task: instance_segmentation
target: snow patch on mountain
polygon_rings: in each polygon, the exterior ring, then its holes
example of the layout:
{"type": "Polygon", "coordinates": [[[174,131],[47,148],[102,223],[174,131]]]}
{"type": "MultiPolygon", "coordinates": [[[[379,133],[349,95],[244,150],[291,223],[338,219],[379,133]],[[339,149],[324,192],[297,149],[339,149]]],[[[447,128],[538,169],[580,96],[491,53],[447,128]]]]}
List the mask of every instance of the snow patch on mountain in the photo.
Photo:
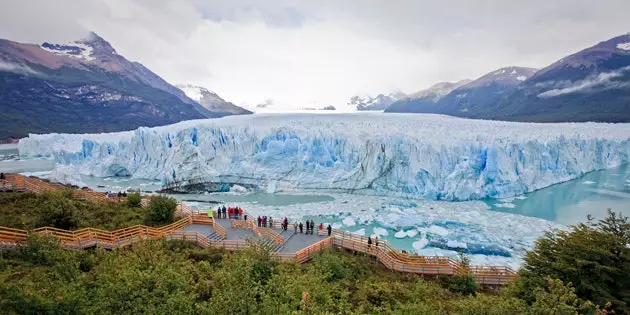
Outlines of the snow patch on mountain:
{"type": "Polygon", "coordinates": [[[179,89],[183,91],[188,97],[197,102],[200,102],[203,96],[203,88],[191,85],[176,85],[179,89]]]}
{"type": "Polygon", "coordinates": [[[134,177],[168,182],[201,177],[208,181],[253,185],[261,190],[273,183],[276,191],[332,191],[407,197],[421,197],[437,200],[462,200],[510,197],[576,178],[588,172],[627,163],[630,159],[630,124],[598,124],[594,123],[540,124],[471,120],[435,115],[382,115],[377,113],[327,114],[302,114],[230,116],[222,119],[189,121],[163,127],[143,128],[128,132],[84,135],[68,134],[31,135],[19,142],[20,156],[50,156],[59,164],[73,166],[80,174],[104,177],[127,173],[134,177]]]}
{"type": "Polygon", "coordinates": [[[45,42],[39,46],[45,50],[61,56],[63,56],[86,60],[87,61],[92,61],[96,59],[93,55],[93,48],[87,44],[77,41],[64,44],[54,44],[45,42]]]}
{"type": "Polygon", "coordinates": [[[617,48],[622,50],[626,50],[630,51],[630,42],[625,42],[627,43],[620,43],[616,45],[617,48]]]}

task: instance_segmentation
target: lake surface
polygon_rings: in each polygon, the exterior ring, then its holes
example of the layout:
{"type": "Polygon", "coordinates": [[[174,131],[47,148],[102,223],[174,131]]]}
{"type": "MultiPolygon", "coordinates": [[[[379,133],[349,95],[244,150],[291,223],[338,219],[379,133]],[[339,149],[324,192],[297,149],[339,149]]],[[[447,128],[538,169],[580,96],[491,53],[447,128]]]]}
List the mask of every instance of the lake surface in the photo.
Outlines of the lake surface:
{"type": "Polygon", "coordinates": [[[578,179],[554,185],[513,199],[501,200],[484,200],[491,206],[492,210],[529,216],[540,218],[564,224],[573,224],[584,221],[587,215],[590,214],[597,218],[605,217],[608,208],[630,217],[630,165],[627,164],[619,167],[589,173],[578,179]]]}

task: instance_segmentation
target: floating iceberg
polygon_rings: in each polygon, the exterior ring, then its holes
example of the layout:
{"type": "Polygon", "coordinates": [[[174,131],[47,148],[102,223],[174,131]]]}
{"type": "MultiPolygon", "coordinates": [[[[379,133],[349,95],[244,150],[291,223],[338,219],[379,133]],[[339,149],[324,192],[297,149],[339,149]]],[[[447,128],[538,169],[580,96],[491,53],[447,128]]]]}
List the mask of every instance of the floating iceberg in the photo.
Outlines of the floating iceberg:
{"type": "Polygon", "coordinates": [[[236,116],[217,119],[189,121],[167,126],[104,134],[58,134],[32,135],[20,141],[19,150],[22,157],[52,157],[58,164],[73,166],[79,174],[102,177],[119,176],[158,180],[164,183],[201,177],[210,182],[253,185],[263,191],[329,191],[456,201],[514,196],[578,177],[588,172],[627,163],[630,155],[630,124],[567,123],[563,124],[542,124],[471,120],[435,115],[406,115],[374,113],[320,115],[306,114],[288,114],[236,116]]]}

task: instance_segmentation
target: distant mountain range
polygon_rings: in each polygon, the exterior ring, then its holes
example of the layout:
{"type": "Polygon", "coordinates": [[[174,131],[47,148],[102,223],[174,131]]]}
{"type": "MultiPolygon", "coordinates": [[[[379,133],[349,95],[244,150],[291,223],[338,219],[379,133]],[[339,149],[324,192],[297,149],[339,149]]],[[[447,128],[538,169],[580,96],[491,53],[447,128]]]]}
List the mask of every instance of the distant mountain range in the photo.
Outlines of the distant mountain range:
{"type": "Polygon", "coordinates": [[[379,94],[375,97],[369,96],[353,96],[347,104],[351,109],[355,109],[359,111],[373,111],[384,110],[390,106],[393,103],[405,97],[406,95],[400,92],[392,93],[387,95],[379,94]]]}
{"type": "Polygon", "coordinates": [[[192,119],[219,117],[228,114],[222,109],[215,111],[205,107],[189,97],[181,90],[167,82],[139,63],[130,61],[118,54],[110,44],[92,32],[87,38],[67,44],[44,43],[40,45],[19,43],[7,40],[0,40],[0,132],[0,139],[25,136],[32,133],[66,132],[71,133],[94,132],[106,132],[132,129],[142,126],[157,126],[192,119]]]}
{"type": "Polygon", "coordinates": [[[579,122],[586,121],[609,122],[630,122],[630,33],[603,42],[564,58],[541,70],[519,67],[509,67],[496,70],[470,82],[440,83],[391,104],[384,112],[436,113],[470,118],[538,122],[579,122]]]}

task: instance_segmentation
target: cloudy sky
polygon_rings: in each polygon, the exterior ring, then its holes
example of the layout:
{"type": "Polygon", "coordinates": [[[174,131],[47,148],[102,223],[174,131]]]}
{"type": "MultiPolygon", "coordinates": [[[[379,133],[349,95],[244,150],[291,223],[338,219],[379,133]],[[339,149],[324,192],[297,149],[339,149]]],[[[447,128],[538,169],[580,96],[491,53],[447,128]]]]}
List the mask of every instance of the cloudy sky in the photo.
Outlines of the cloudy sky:
{"type": "Polygon", "coordinates": [[[128,0],[1,0],[0,5],[0,37],[23,42],[64,42],[84,37],[90,29],[108,40],[118,52],[131,60],[139,61],[171,83],[189,83],[207,87],[236,104],[252,106],[271,98],[279,108],[296,108],[344,105],[352,95],[388,93],[398,90],[409,94],[438,82],[474,78],[503,66],[543,67],[568,54],[607,39],[630,31],[630,0],[585,1],[581,0],[476,0],[443,1],[403,0],[376,1],[372,0],[128,0]]]}

